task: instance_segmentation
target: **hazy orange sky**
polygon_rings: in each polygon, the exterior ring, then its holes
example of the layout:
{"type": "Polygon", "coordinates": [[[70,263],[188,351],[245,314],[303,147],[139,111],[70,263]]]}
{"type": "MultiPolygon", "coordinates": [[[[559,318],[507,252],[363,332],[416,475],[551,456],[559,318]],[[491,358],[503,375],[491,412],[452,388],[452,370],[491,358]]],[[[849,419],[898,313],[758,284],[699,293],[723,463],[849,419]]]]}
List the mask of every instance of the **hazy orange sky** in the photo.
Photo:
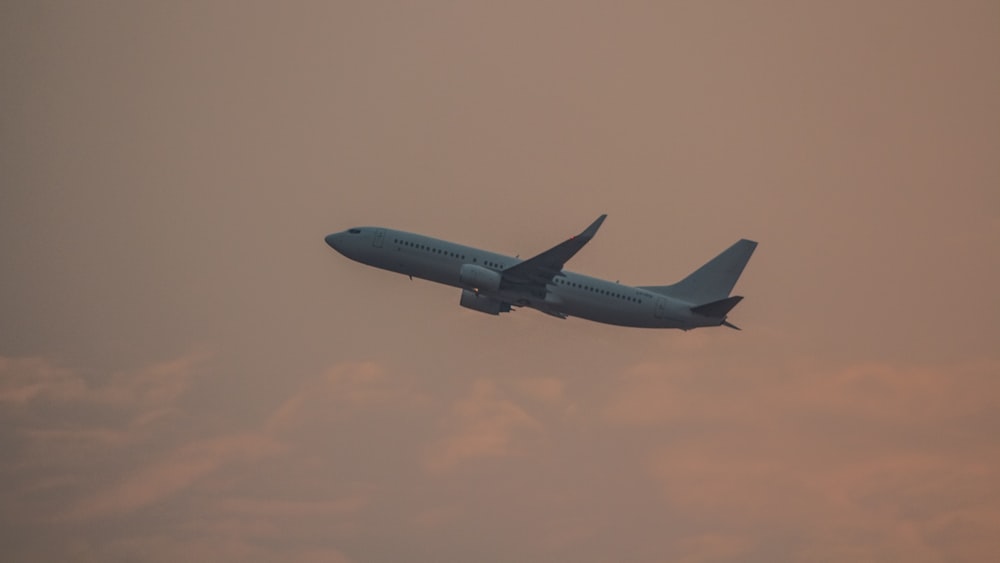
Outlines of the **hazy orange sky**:
{"type": "Polygon", "coordinates": [[[160,2],[4,2],[0,7],[0,515],[0,550],[9,561],[537,561],[554,562],[993,561],[1000,547],[1000,102],[1000,3],[885,1],[871,2],[160,2]],[[362,266],[329,250],[323,235],[357,225],[384,225],[527,257],[579,231],[601,213],[610,214],[599,235],[569,265],[569,269],[633,284],[670,284],[742,236],[761,242],[736,290],[747,297],[730,318],[745,330],[630,330],[520,310],[498,318],[459,308],[459,291],[362,266]]]}

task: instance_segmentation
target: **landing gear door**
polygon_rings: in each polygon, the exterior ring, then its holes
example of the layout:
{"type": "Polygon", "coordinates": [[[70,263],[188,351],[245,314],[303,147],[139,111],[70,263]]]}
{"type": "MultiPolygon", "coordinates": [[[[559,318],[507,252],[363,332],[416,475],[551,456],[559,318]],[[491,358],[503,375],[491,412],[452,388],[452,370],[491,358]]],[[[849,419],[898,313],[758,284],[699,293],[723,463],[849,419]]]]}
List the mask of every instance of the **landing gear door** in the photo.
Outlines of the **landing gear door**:
{"type": "Polygon", "coordinates": [[[373,243],[373,247],[382,249],[385,235],[385,229],[376,229],[374,233],[373,243]]]}

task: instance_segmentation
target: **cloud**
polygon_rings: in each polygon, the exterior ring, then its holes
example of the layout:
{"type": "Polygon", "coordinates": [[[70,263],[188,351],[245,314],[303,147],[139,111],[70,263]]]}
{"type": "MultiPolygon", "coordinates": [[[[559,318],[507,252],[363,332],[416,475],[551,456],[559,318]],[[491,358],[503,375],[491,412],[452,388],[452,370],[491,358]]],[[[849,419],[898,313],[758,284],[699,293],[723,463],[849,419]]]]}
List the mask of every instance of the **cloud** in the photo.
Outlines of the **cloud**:
{"type": "Polygon", "coordinates": [[[195,353],[170,361],[158,363],[133,371],[115,373],[107,377],[85,376],[38,358],[0,358],[0,399],[6,406],[3,414],[13,426],[17,464],[8,466],[7,477],[12,486],[10,500],[23,506],[38,491],[57,489],[63,494],[63,509],[36,516],[48,521],[83,520],[119,515],[153,504],[187,488],[230,463],[251,461],[280,451],[280,445],[260,430],[192,439],[159,422],[181,410],[179,399],[191,388],[196,373],[206,358],[195,353]]]}
{"type": "Polygon", "coordinates": [[[162,442],[165,436],[171,436],[170,417],[179,413],[179,400],[190,388],[204,361],[204,355],[192,354],[171,361],[154,364],[137,370],[118,372],[108,376],[86,375],[61,367],[41,358],[0,358],[0,416],[10,430],[0,437],[7,451],[16,452],[16,464],[8,465],[9,477],[15,477],[12,492],[36,490],[39,482],[79,482],[80,478],[66,479],[65,475],[90,471],[108,462],[112,451],[127,458],[129,451],[150,440],[162,442]]]}
{"type": "MultiPolygon", "coordinates": [[[[140,382],[118,374],[97,381],[40,361],[10,361],[47,384],[46,392],[12,392],[2,416],[16,423],[14,456],[0,467],[10,484],[0,514],[10,529],[70,538],[74,560],[135,559],[148,548],[167,554],[194,553],[221,560],[327,559],[396,559],[401,553],[384,542],[459,556],[482,540],[445,546],[442,537],[486,538],[516,534],[522,541],[499,551],[513,560],[534,553],[551,560],[769,561],[824,558],[927,561],[974,560],[993,549],[1000,534],[1000,452],[989,429],[997,427],[996,362],[913,367],[871,362],[829,370],[701,358],[713,349],[671,353],[608,374],[506,378],[486,370],[461,387],[443,386],[405,368],[372,361],[347,362],[287,378],[296,384],[262,410],[217,427],[215,411],[185,397],[196,396],[211,379],[195,376],[200,370],[215,370],[215,363],[170,362],[132,372],[140,382]],[[113,538],[92,532],[106,526],[127,531],[113,538]],[[186,385],[167,384],[172,373],[186,385]]],[[[30,377],[6,389],[30,388],[30,377]]],[[[44,553],[24,546],[17,553],[44,553]]],[[[244,400],[238,389],[227,400],[244,400]]]]}
{"type": "Polygon", "coordinates": [[[189,388],[196,369],[207,358],[202,354],[193,354],[165,362],[157,363],[133,372],[120,372],[113,374],[102,382],[96,382],[41,358],[14,358],[0,357],[0,403],[14,407],[37,401],[56,403],[80,402],[137,409],[172,403],[189,388]]]}
{"type": "MultiPolygon", "coordinates": [[[[330,480],[328,451],[310,441],[329,438],[329,425],[374,410],[398,409],[421,401],[402,381],[389,377],[379,365],[369,362],[339,364],[315,375],[299,379],[302,386],[263,417],[249,417],[223,428],[214,427],[215,413],[183,398],[205,380],[194,377],[198,370],[216,368],[195,355],[105,377],[84,375],[40,359],[3,359],[4,418],[13,424],[11,455],[0,469],[9,486],[5,489],[0,516],[10,530],[31,526],[18,545],[49,532],[74,537],[102,522],[144,521],[175,509],[189,515],[163,529],[164,535],[137,534],[99,542],[75,540],[66,544],[78,560],[130,559],[154,545],[160,554],[201,553],[210,558],[268,561],[292,556],[296,560],[348,561],[341,551],[324,540],[317,544],[319,531],[345,533],[352,528],[351,519],[368,505],[372,487],[361,483],[330,480]],[[286,539],[297,534],[308,536],[308,546],[265,545],[261,538],[286,539]],[[255,471],[279,471],[280,481],[254,477],[255,471]],[[290,468],[305,470],[304,478],[288,478],[290,468]],[[221,484],[235,486],[231,493],[221,484]]],[[[42,545],[23,553],[41,553],[42,545]]]]}
{"type": "MultiPolygon", "coordinates": [[[[299,447],[299,457],[312,455],[299,442],[304,431],[325,433],[327,424],[350,415],[349,409],[397,408],[406,403],[419,402],[419,397],[389,381],[382,367],[372,362],[336,364],[318,377],[306,378],[300,389],[282,403],[261,422],[252,421],[240,432],[187,441],[140,467],[120,474],[117,481],[78,501],[63,514],[61,518],[82,520],[128,513],[163,500],[193,486],[229,465],[254,463],[264,458],[288,453],[291,448],[299,447]]],[[[169,376],[189,363],[178,361],[155,366],[144,370],[120,389],[113,386],[101,390],[101,395],[115,397],[127,394],[147,398],[146,404],[170,405],[185,387],[178,384],[169,385],[158,383],[164,379],[178,380],[169,376]]],[[[243,499],[244,508],[255,506],[258,510],[265,506],[271,509],[327,510],[336,506],[330,502],[309,504],[298,501],[258,500],[243,499]]],[[[161,408],[146,412],[134,422],[139,425],[146,424],[162,415],[161,408]]],[[[95,438],[110,440],[116,436],[93,431],[95,438]]],[[[86,400],[87,394],[81,394],[77,400],[86,400]]]]}
{"type": "Polygon", "coordinates": [[[176,450],[131,474],[126,475],[121,481],[81,500],[63,516],[69,519],[87,519],[129,512],[161,500],[191,486],[200,479],[230,463],[237,462],[249,462],[278,453],[282,450],[278,443],[264,435],[250,433],[197,441],[176,450]]]}
{"type": "Polygon", "coordinates": [[[74,561],[101,563],[109,561],[141,561],[151,563],[170,563],[178,561],[235,561],[259,563],[290,559],[307,563],[351,563],[351,559],[335,548],[307,547],[290,551],[286,548],[264,545],[246,539],[233,537],[213,538],[205,537],[181,538],[168,534],[149,534],[133,537],[117,538],[107,542],[75,542],[70,551],[74,561]]]}
{"type": "Polygon", "coordinates": [[[40,358],[9,358],[0,356],[0,402],[8,407],[22,405],[37,399],[44,398],[55,400],[64,400],[86,395],[87,387],[82,379],[63,369],[56,367],[52,363],[40,358]]]}
{"type": "Polygon", "coordinates": [[[264,515],[277,518],[310,518],[352,513],[361,509],[368,503],[367,496],[360,492],[344,498],[332,500],[295,500],[273,499],[243,498],[230,498],[220,501],[217,506],[220,511],[243,515],[264,515]]]}
{"type": "Polygon", "coordinates": [[[445,471],[464,461],[480,458],[511,456],[519,453],[519,439],[539,430],[540,423],[513,401],[505,397],[491,380],[481,379],[474,382],[468,394],[453,404],[450,415],[441,424],[452,432],[430,448],[424,460],[425,467],[432,472],[445,471]]]}
{"type": "Polygon", "coordinates": [[[422,408],[430,402],[429,397],[418,389],[411,379],[404,373],[388,373],[382,365],[371,361],[341,363],[326,369],[321,375],[306,377],[300,387],[279,405],[267,418],[264,424],[264,431],[274,434],[285,434],[300,430],[304,427],[316,428],[354,414],[363,414],[383,409],[409,410],[422,408]]]}
{"type": "MultiPolygon", "coordinates": [[[[998,365],[994,362],[972,362],[956,366],[910,368],[878,363],[852,366],[833,372],[791,374],[755,373],[759,383],[732,394],[711,377],[673,364],[638,366],[623,376],[619,392],[611,398],[603,416],[611,424],[665,429],[668,433],[649,457],[650,472],[667,503],[694,519],[713,523],[713,533],[724,533],[735,559],[766,560],[777,542],[786,542],[782,557],[804,560],[822,553],[841,558],[947,561],[967,552],[986,554],[1000,531],[1000,450],[989,428],[1000,428],[998,365]],[[968,533],[959,540],[955,532],[962,527],[968,533]]],[[[714,548],[689,539],[692,549],[708,558],[714,548]]]]}
{"type": "Polygon", "coordinates": [[[620,378],[620,383],[611,399],[604,407],[604,417],[611,423],[629,425],[651,425],[687,416],[697,416],[704,405],[695,405],[699,380],[697,372],[689,365],[679,364],[664,365],[647,363],[634,366],[620,378]]]}
{"type": "Polygon", "coordinates": [[[513,382],[513,387],[521,394],[537,401],[549,404],[557,404],[562,403],[565,399],[565,384],[560,380],[553,377],[538,377],[536,378],[521,378],[513,382]]]}

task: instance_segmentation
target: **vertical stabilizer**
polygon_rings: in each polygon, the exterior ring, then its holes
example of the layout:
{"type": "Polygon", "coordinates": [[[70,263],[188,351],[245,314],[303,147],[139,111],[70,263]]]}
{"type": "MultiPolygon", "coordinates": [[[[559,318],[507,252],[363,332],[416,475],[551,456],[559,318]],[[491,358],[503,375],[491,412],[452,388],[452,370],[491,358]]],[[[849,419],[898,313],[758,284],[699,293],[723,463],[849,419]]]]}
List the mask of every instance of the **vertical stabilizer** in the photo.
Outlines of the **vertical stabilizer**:
{"type": "Polygon", "coordinates": [[[742,239],[730,247],[679,282],[665,286],[644,286],[643,289],[677,298],[696,305],[710,303],[727,298],[744,269],[756,247],[758,242],[742,239]]]}

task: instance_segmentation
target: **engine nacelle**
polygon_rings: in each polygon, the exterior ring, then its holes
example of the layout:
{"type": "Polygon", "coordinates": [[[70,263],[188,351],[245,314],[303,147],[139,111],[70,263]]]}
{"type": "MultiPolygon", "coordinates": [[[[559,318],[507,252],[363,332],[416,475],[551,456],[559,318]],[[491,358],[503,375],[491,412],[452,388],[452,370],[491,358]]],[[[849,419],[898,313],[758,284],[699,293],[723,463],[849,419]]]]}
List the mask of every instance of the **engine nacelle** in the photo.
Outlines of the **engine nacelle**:
{"type": "Polygon", "coordinates": [[[461,306],[489,314],[497,315],[502,312],[508,312],[512,309],[510,304],[493,298],[478,294],[474,291],[470,290],[463,290],[460,302],[461,306]]]}
{"type": "Polygon", "coordinates": [[[460,267],[459,278],[461,283],[466,286],[477,290],[494,291],[499,290],[502,276],[499,272],[480,266],[471,264],[465,264],[460,267]]]}

